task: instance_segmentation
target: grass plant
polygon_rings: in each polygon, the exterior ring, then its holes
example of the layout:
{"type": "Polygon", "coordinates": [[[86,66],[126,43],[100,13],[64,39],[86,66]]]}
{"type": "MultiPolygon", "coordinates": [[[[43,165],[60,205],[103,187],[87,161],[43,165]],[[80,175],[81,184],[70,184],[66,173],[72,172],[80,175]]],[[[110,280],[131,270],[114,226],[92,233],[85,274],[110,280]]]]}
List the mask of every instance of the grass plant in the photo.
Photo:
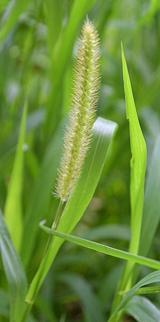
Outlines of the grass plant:
{"type": "Polygon", "coordinates": [[[160,157],[160,114],[159,110],[160,64],[159,55],[160,45],[160,6],[158,0],[128,1],[85,0],[61,1],[51,0],[41,1],[19,0],[11,1],[3,0],[0,4],[0,146],[0,276],[0,322],[124,322],[128,321],[147,322],[160,322],[160,263],[159,259],[160,181],[159,161],[160,157]]]}

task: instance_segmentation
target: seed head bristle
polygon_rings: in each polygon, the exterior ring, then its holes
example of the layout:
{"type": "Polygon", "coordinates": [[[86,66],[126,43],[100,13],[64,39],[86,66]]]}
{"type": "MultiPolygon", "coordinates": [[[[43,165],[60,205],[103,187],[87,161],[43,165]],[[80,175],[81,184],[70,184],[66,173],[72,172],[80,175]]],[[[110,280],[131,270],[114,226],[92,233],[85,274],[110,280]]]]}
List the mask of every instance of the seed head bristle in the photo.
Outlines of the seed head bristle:
{"type": "Polygon", "coordinates": [[[83,164],[91,139],[91,130],[95,119],[97,99],[99,88],[99,42],[97,33],[92,23],[87,19],[83,27],[79,45],[75,67],[72,97],[72,103],[68,126],[67,127],[64,140],[64,150],[57,181],[56,193],[61,200],[65,201],[69,198],[74,186],[80,175],[83,164]]]}

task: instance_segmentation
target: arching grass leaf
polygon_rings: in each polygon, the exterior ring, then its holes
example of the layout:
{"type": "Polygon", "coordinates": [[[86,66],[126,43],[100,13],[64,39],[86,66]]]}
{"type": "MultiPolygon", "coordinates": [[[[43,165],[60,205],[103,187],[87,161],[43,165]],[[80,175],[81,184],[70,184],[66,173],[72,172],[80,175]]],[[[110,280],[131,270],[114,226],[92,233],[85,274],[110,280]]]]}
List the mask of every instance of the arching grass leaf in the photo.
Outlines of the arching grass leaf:
{"type": "MultiPolygon", "coordinates": [[[[88,152],[82,172],[79,180],[72,194],[65,207],[56,230],[67,233],[71,232],[76,226],[83,215],[95,191],[97,185],[99,181],[102,170],[107,157],[108,148],[116,128],[116,124],[113,122],[98,118],[94,125],[93,132],[93,138],[91,146],[88,152]]],[[[32,302],[35,296],[38,289],[42,283],[57,253],[59,249],[64,242],[58,238],[53,238],[47,255],[42,262],[32,282],[27,295],[27,301],[32,302]]]]}
{"type": "Polygon", "coordinates": [[[24,298],[27,286],[27,283],[25,274],[18,256],[10,238],[1,212],[0,213],[0,251],[4,269],[8,284],[10,292],[10,322],[17,322],[21,321],[22,313],[23,315],[24,303],[24,298]]]}

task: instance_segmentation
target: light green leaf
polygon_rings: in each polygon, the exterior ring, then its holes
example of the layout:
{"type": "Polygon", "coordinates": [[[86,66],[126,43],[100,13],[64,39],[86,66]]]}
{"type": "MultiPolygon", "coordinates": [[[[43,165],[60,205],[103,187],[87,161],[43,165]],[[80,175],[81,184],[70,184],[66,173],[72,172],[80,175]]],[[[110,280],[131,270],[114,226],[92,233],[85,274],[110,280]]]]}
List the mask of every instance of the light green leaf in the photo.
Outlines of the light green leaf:
{"type": "Polygon", "coordinates": [[[57,131],[49,143],[44,153],[44,157],[40,166],[39,171],[37,175],[37,179],[34,183],[32,188],[32,192],[26,212],[25,222],[24,224],[25,228],[24,233],[22,245],[22,258],[25,265],[27,265],[30,259],[32,253],[39,228],[38,225],[40,221],[46,214],[51,197],[53,198],[51,194],[53,190],[53,186],[57,173],[57,168],[59,164],[61,153],[61,143],[64,130],[64,123],[59,126],[57,131]],[[28,239],[28,235],[30,236],[28,239]]]}
{"type": "MultiPolygon", "coordinates": [[[[97,185],[99,181],[100,177],[105,161],[107,157],[108,147],[111,140],[114,132],[116,128],[116,123],[99,118],[98,118],[94,125],[93,134],[93,138],[92,143],[86,158],[82,173],[78,182],[72,194],[65,207],[60,220],[57,230],[63,232],[68,233],[72,231],[75,227],[83,215],[88,205],[91,200],[94,193],[97,185]]],[[[59,249],[64,242],[58,238],[52,240],[48,254],[41,263],[37,273],[34,278],[29,289],[27,296],[27,301],[32,302],[50,267],[59,249]]]]}
{"type": "Polygon", "coordinates": [[[27,286],[27,284],[26,277],[21,264],[18,256],[15,250],[8,233],[3,218],[1,211],[0,214],[0,251],[2,259],[4,269],[10,291],[10,322],[17,322],[21,321],[22,313],[23,315],[24,303],[24,298],[27,286]]]}
{"type": "Polygon", "coordinates": [[[146,168],[146,155],[147,157],[146,144],[141,129],[138,118],[135,104],[133,96],[132,91],[131,85],[124,53],[123,48],[122,49],[122,58],[123,74],[124,86],[126,105],[126,114],[129,121],[130,141],[132,158],[131,159],[131,181],[130,185],[131,207],[131,246],[130,250],[134,252],[138,252],[139,242],[141,227],[142,215],[144,196],[144,184],[146,168]]]}
{"type": "MultiPolygon", "coordinates": [[[[129,121],[130,142],[131,150],[131,175],[130,182],[131,216],[131,230],[130,253],[138,254],[139,248],[142,220],[142,216],[144,199],[144,187],[146,167],[146,160],[147,156],[146,145],[141,129],[138,118],[135,104],[133,96],[132,89],[127,66],[124,54],[123,47],[122,48],[122,63],[123,73],[124,87],[126,106],[126,114],[129,121]]],[[[123,279],[121,283],[121,290],[125,287],[129,287],[131,283],[133,272],[133,264],[127,263],[123,279]]]]}
{"type": "Polygon", "coordinates": [[[1,27],[0,34],[0,42],[1,42],[6,38],[8,34],[17,22],[17,20],[22,12],[25,10],[28,5],[30,1],[31,0],[19,0],[13,1],[14,0],[10,1],[4,13],[3,20],[2,18],[3,23],[1,27]]]}
{"type": "Polygon", "coordinates": [[[19,250],[20,249],[22,233],[23,226],[22,221],[22,188],[23,172],[24,154],[23,147],[25,140],[26,128],[27,106],[28,105],[25,105],[22,117],[18,142],[15,158],[13,167],[8,188],[8,192],[5,206],[5,210],[4,210],[6,222],[13,242],[17,250],[19,250]]]}
{"type": "Polygon", "coordinates": [[[43,222],[42,223],[41,221],[40,226],[43,230],[49,234],[51,234],[66,240],[75,244],[98,252],[121,259],[125,260],[129,260],[133,262],[134,263],[136,263],[156,269],[160,269],[160,265],[159,261],[154,260],[141,256],[136,255],[122,250],[118,249],[102,244],[92,241],[76,236],[68,234],[63,233],[58,231],[56,231],[45,226],[43,222]]]}
{"type": "Polygon", "coordinates": [[[64,77],[64,73],[68,65],[69,59],[70,59],[74,43],[83,20],[88,13],[89,10],[91,9],[95,2],[95,0],[85,1],[87,0],[74,0],[73,3],[68,23],[63,30],[60,35],[54,47],[52,58],[51,74],[51,78],[53,83],[53,87],[49,101],[49,105],[48,114],[46,120],[46,130],[50,135],[56,126],[61,116],[61,110],[60,106],[63,105],[59,103],[61,95],[60,87],[62,87],[64,77]]]}
{"type": "Polygon", "coordinates": [[[160,321],[160,310],[150,301],[147,298],[139,296],[134,296],[129,302],[126,306],[125,311],[127,313],[133,317],[138,322],[155,322],[160,321]]]}
{"type": "Polygon", "coordinates": [[[48,29],[48,44],[51,55],[53,51],[53,48],[60,32],[62,25],[62,12],[63,14],[62,7],[63,9],[62,3],[58,1],[46,0],[44,3],[44,11],[46,18],[46,22],[48,29]]]}
{"type": "Polygon", "coordinates": [[[155,283],[160,283],[160,270],[156,272],[154,272],[149,274],[141,280],[124,295],[120,303],[117,307],[114,312],[111,316],[109,320],[109,322],[115,322],[116,320],[115,318],[119,312],[123,310],[124,311],[127,304],[133,297],[137,292],[139,289],[147,285],[155,283]]]}
{"type": "MultiPolygon", "coordinates": [[[[146,161],[147,155],[146,144],[142,133],[137,114],[129,75],[126,61],[124,53],[123,46],[122,47],[122,61],[123,77],[125,97],[126,107],[126,115],[129,122],[130,143],[131,151],[131,158],[130,169],[131,173],[130,178],[130,193],[131,215],[131,237],[129,249],[130,253],[138,254],[139,250],[140,239],[142,223],[142,218],[144,198],[144,187],[146,167],[146,161]]],[[[129,261],[126,265],[119,286],[119,291],[128,290],[132,284],[132,280],[134,271],[134,263],[129,261]]],[[[113,304],[114,309],[118,304],[120,300],[121,295],[117,291],[113,304]]]]}

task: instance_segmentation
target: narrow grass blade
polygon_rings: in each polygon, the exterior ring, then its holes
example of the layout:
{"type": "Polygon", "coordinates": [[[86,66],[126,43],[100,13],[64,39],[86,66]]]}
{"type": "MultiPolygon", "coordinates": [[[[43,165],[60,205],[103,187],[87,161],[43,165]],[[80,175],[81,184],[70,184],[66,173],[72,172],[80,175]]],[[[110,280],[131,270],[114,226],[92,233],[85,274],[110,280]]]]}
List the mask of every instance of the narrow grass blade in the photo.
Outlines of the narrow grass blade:
{"type": "Polygon", "coordinates": [[[19,250],[20,249],[22,233],[23,224],[22,223],[22,186],[23,172],[24,154],[23,147],[25,140],[26,128],[27,106],[28,105],[25,105],[22,117],[18,142],[15,158],[13,168],[10,179],[8,190],[4,213],[5,213],[5,217],[8,228],[13,242],[17,250],[19,250]]]}
{"type": "MultiPolygon", "coordinates": [[[[59,224],[57,230],[67,233],[71,232],[75,227],[83,215],[94,193],[100,177],[105,161],[107,157],[108,147],[111,140],[114,132],[116,128],[116,124],[113,122],[98,118],[94,125],[93,134],[93,138],[90,150],[88,152],[82,172],[79,180],[69,200],[68,201],[60,219],[59,224]]],[[[58,238],[52,239],[52,242],[49,251],[47,255],[42,262],[30,286],[29,291],[27,295],[27,301],[32,303],[34,301],[36,294],[46,275],[59,249],[64,242],[58,238]]]]}
{"type": "MultiPolygon", "coordinates": [[[[131,173],[130,180],[130,192],[131,214],[131,237],[129,251],[134,254],[138,254],[139,250],[140,239],[142,223],[142,219],[144,198],[144,187],[146,167],[146,160],[147,156],[146,145],[141,129],[138,118],[135,104],[133,96],[132,89],[125,57],[123,47],[122,48],[122,63],[123,75],[124,87],[126,106],[126,115],[129,122],[130,141],[131,151],[131,158],[130,169],[131,173]]],[[[121,291],[129,289],[132,283],[133,276],[134,270],[134,264],[129,261],[126,266],[123,273],[118,290],[121,291]]],[[[113,311],[118,304],[120,300],[121,296],[119,292],[117,292],[113,304],[113,311]]]]}
{"type": "Polygon", "coordinates": [[[60,102],[61,92],[59,89],[63,86],[64,73],[68,65],[68,62],[71,56],[72,51],[75,39],[76,39],[78,30],[79,30],[81,23],[87,14],[94,4],[96,0],[85,1],[87,0],[74,0],[71,11],[68,23],[62,32],[54,48],[52,61],[51,72],[53,78],[52,80],[53,86],[51,96],[49,100],[49,105],[48,114],[46,120],[46,130],[49,135],[51,134],[59,119],[61,115],[61,110],[60,106],[62,105],[60,102]]]}
{"type": "Polygon", "coordinates": [[[133,261],[131,262],[139,264],[156,269],[160,270],[160,264],[158,261],[154,260],[144,257],[140,256],[121,250],[102,244],[92,241],[79,237],[72,235],[59,232],[44,226],[43,221],[40,225],[40,226],[43,230],[49,234],[51,234],[66,240],[75,244],[91,250],[111,256],[120,259],[133,261]]]}
{"type": "Polygon", "coordinates": [[[136,296],[135,295],[127,305],[125,309],[125,312],[132,316],[137,322],[153,322],[160,321],[160,311],[151,301],[144,297],[136,296]]]}
{"type": "Polygon", "coordinates": [[[138,290],[137,294],[139,295],[146,294],[144,295],[149,294],[153,294],[160,293],[160,286],[151,286],[149,287],[144,287],[138,290]]]}
{"type": "Polygon", "coordinates": [[[114,322],[117,320],[115,319],[117,315],[120,311],[124,311],[127,304],[133,297],[141,287],[155,283],[160,283],[160,270],[156,272],[154,272],[149,274],[141,280],[125,294],[123,298],[118,306],[112,315],[109,320],[109,322],[114,322]]]}
{"type": "Polygon", "coordinates": [[[130,232],[129,227],[122,225],[112,224],[108,224],[110,225],[104,225],[90,229],[83,234],[84,237],[88,239],[95,240],[102,240],[113,239],[117,239],[122,240],[129,241],[130,237],[130,232]]]}
{"type": "Polygon", "coordinates": [[[18,256],[15,250],[11,240],[7,231],[7,229],[3,219],[2,213],[0,211],[0,251],[3,265],[10,291],[10,322],[16,321],[17,322],[21,321],[22,313],[23,315],[24,303],[24,298],[27,286],[27,284],[26,277],[18,256]]]}
{"type": "Polygon", "coordinates": [[[85,321],[90,322],[105,322],[105,319],[103,309],[100,301],[96,295],[93,291],[91,287],[87,282],[87,281],[80,276],[75,274],[60,274],[60,277],[57,278],[62,282],[68,285],[78,296],[78,298],[82,304],[82,306],[84,313],[85,321]]]}
{"type": "MultiPolygon", "coordinates": [[[[137,254],[139,250],[140,237],[142,221],[142,217],[144,198],[144,186],[146,167],[146,156],[147,158],[146,144],[142,133],[137,114],[130,81],[129,75],[125,58],[123,48],[122,46],[122,62],[123,72],[124,88],[126,104],[126,114],[129,121],[130,142],[131,148],[131,156],[132,154],[131,163],[131,172],[130,187],[131,209],[131,231],[130,252],[137,254]]],[[[131,283],[132,276],[131,271],[133,274],[133,266],[128,263],[125,271],[123,284],[122,289],[126,283],[131,283]]]]}
{"type": "Polygon", "coordinates": [[[48,43],[49,51],[52,57],[52,55],[54,46],[56,42],[58,37],[61,30],[62,24],[62,3],[58,2],[59,1],[46,0],[44,3],[44,11],[46,19],[46,23],[48,27],[48,43]]]}
{"type": "Polygon", "coordinates": [[[142,216],[144,196],[144,184],[146,168],[146,158],[147,154],[146,149],[146,145],[140,125],[138,119],[135,105],[129,76],[126,62],[123,49],[122,47],[122,58],[123,74],[124,86],[126,105],[126,110],[127,118],[129,121],[130,141],[132,158],[131,161],[131,182],[130,186],[131,204],[131,246],[130,250],[136,253],[138,252],[140,235],[142,216]]]}
{"type": "Polygon", "coordinates": [[[1,289],[0,290],[0,317],[2,317],[3,319],[3,317],[7,318],[9,317],[8,306],[8,296],[6,292],[1,289]]]}
{"type": "Polygon", "coordinates": [[[31,0],[18,0],[14,1],[9,1],[9,3],[4,13],[3,20],[2,18],[3,24],[1,27],[0,34],[0,42],[1,42],[6,38],[8,34],[17,22],[17,20],[21,13],[25,10],[28,5],[30,1],[31,0]]]}

